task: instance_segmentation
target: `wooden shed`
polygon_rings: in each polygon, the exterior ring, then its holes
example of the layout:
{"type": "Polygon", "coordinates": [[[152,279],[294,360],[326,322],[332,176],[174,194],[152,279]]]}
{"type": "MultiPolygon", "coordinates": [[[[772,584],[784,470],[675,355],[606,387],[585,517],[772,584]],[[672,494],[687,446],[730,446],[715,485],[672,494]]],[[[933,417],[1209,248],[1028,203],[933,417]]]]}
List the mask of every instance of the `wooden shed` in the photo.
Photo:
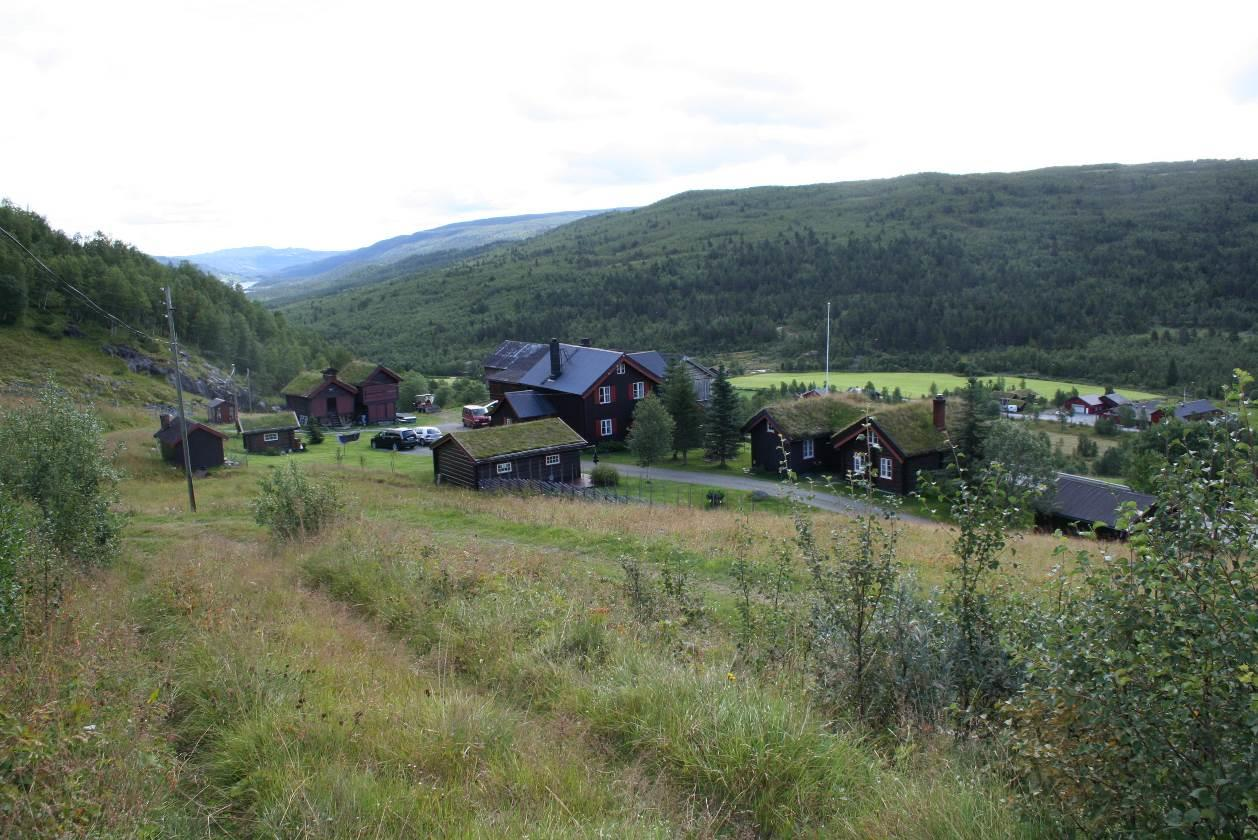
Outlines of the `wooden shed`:
{"type": "MultiPolygon", "coordinates": [[[[193,470],[202,470],[224,464],[224,444],[227,439],[227,435],[209,426],[192,421],[187,421],[187,431],[191,465],[193,470]]],[[[176,416],[165,414],[160,417],[161,427],[153,436],[158,440],[163,459],[182,468],[184,463],[180,425],[176,416]]]]}
{"type": "Polygon", "coordinates": [[[304,448],[298,435],[299,425],[295,412],[286,411],[267,414],[240,415],[237,421],[237,428],[241,436],[243,445],[246,451],[256,453],[297,451],[304,448]]]}
{"type": "Polygon", "coordinates": [[[552,417],[525,423],[457,431],[446,434],[433,445],[434,481],[476,489],[498,480],[528,479],[551,482],[577,483],[581,476],[580,452],[590,444],[561,419],[552,417]]]}
{"type": "Polygon", "coordinates": [[[208,419],[210,423],[221,424],[226,424],[235,422],[236,418],[236,412],[234,403],[230,400],[221,398],[214,398],[209,401],[208,406],[208,419]]]}

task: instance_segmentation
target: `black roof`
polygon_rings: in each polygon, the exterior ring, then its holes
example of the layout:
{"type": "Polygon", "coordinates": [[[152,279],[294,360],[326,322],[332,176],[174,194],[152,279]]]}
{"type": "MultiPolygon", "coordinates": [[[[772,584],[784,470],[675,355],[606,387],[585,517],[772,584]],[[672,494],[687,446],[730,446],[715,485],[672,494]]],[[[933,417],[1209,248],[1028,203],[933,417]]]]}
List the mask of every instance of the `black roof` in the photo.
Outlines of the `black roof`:
{"type": "Polygon", "coordinates": [[[545,395],[532,390],[508,391],[503,396],[504,401],[509,404],[516,417],[521,420],[528,420],[556,416],[558,412],[555,406],[545,395]]]}
{"type": "MultiPolygon", "coordinates": [[[[583,395],[617,363],[627,357],[622,351],[559,343],[560,365],[561,371],[559,377],[551,378],[550,348],[547,344],[505,341],[485,360],[486,380],[508,384],[520,384],[568,394],[583,395]]],[[[638,361],[634,361],[659,381],[657,376],[638,361]]]]}
{"type": "Polygon", "coordinates": [[[1185,403],[1179,406],[1174,409],[1174,417],[1181,419],[1186,419],[1195,416],[1204,414],[1221,413],[1219,409],[1208,399],[1201,399],[1185,403]]]}
{"type": "Polygon", "coordinates": [[[667,363],[666,357],[656,351],[642,351],[626,354],[633,360],[657,377],[662,380],[665,374],[667,363]]]}
{"type": "Polygon", "coordinates": [[[1115,528],[1120,506],[1128,502],[1134,502],[1138,511],[1143,512],[1153,504],[1155,498],[1150,495],[1136,492],[1124,486],[1081,476],[1058,473],[1051,512],[1065,518],[1087,523],[1100,522],[1111,528],[1115,528]]]}

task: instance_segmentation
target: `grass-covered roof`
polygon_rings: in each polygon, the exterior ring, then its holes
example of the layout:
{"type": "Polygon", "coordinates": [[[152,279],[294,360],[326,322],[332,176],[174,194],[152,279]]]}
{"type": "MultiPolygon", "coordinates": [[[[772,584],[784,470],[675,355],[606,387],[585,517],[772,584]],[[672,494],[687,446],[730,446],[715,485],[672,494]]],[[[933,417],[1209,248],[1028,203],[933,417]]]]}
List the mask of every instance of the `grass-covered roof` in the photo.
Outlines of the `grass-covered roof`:
{"type": "Polygon", "coordinates": [[[300,427],[295,412],[287,411],[273,413],[243,414],[238,416],[238,429],[243,433],[253,433],[296,429],[300,427]]]}
{"type": "Polygon", "coordinates": [[[927,400],[878,407],[870,413],[874,421],[907,457],[943,449],[948,445],[944,433],[934,427],[932,402],[927,400]]]}
{"type": "Polygon", "coordinates": [[[305,396],[323,381],[323,374],[319,371],[308,370],[300,372],[286,385],[281,389],[281,393],[305,396]]]}
{"type": "Polygon", "coordinates": [[[342,368],[338,369],[337,378],[344,382],[357,386],[369,377],[380,365],[374,362],[357,359],[345,364],[342,368]]]}
{"type": "Polygon", "coordinates": [[[481,460],[552,447],[587,446],[587,442],[559,418],[549,418],[540,420],[495,427],[455,431],[449,434],[474,458],[481,460]]]}
{"type": "Polygon", "coordinates": [[[830,395],[817,397],[790,400],[769,405],[764,410],[772,419],[776,431],[793,440],[819,436],[839,431],[847,427],[864,415],[864,403],[856,401],[844,395],[830,395]]]}

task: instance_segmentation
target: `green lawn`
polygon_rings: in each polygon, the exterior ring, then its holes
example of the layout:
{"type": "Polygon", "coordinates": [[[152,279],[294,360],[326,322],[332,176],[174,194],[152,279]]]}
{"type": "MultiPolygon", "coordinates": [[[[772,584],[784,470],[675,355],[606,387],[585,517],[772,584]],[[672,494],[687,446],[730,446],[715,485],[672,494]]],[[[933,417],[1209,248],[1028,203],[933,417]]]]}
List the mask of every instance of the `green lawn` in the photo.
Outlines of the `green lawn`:
{"type": "MultiPolygon", "coordinates": [[[[852,387],[862,387],[871,380],[878,388],[893,390],[898,387],[906,398],[917,398],[929,395],[932,382],[937,388],[946,390],[964,386],[967,379],[954,374],[938,372],[904,372],[868,371],[862,372],[830,371],[831,388],[843,390],[852,387]]],[[[773,372],[735,377],[730,380],[736,389],[753,390],[769,387],[777,387],[779,383],[795,380],[802,383],[815,382],[819,387],[825,380],[825,371],[808,371],[804,372],[773,372]]],[[[1027,387],[1050,399],[1058,389],[1068,392],[1075,387],[1082,394],[1103,392],[1103,386],[1085,383],[1012,376],[1005,376],[1006,384],[1011,388],[1021,387],[1023,380],[1027,387]]],[[[1122,387],[1119,392],[1134,399],[1147,399],[1160,395],[1122,387]]],[[[995,377],[984,377],[986,381],[995,377]]]]}

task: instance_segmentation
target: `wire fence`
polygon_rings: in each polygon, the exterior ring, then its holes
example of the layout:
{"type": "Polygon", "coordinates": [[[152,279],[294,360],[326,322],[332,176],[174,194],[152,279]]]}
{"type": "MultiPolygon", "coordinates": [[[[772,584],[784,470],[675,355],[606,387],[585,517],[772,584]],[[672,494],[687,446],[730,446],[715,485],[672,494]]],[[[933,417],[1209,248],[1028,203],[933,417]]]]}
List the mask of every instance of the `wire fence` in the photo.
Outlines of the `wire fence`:
{"type": "Polygon", "coordinates": [[[641,479],[626,481],[615,487],[596,487],[528,479],[493,479],[481,482],[481,489],[486,491],[537,495],[622,504],[662,504],[696,508],[715,508],[728,506],[740,510],[755,511],[757,504],[762,506],[771,499],[757,499],[755,494],[739,494],[731,505],[727,499],[726,491],[718,488],[695,485],[677,486],[660,486],[641,479]]]}

